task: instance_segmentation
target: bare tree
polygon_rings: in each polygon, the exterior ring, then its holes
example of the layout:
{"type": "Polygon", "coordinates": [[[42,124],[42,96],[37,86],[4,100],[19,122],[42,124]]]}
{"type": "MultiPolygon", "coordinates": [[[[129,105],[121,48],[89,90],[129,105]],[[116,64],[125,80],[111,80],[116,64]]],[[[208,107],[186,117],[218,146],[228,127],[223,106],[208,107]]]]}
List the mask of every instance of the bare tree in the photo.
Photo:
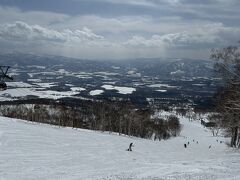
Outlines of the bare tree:
{"type": "Polygon", "coordinates": [[[217,109],[222,118],[220,118],[222,127],[228,132],[231,138],[231,147],[239,147],[240,143],[240,48],[236,46],[232,46],[226,48],[213,50],[211,57],[215,62],[215,70],[219,73],[222,78],[224,82],[224,86],[222,90],[218,93],[217,100],[217,109]]]}
{"type": "Polygon", "coordinates": [[[213,136],[218,136],[218,134],[220,130],[223,126],[222,125],[222,116],[219,114],[214,113],[214,114],[209,115],[208,118],[209,122],[212,122],[213,124],[214,125],[208,128],[212,131],[213,136]]]}

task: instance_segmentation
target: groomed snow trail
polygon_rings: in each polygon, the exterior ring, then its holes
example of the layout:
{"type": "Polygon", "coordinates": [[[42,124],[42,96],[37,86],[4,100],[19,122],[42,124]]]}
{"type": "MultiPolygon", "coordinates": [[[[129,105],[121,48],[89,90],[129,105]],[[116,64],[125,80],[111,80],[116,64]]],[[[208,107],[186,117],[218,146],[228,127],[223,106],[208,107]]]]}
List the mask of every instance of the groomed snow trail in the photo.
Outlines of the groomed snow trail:
{"type": "Polygon", "coordinates": [[[197,122],[190,122],[182,117],[183,130],[180,137],[175,138],[165,141],[155,141],[117,135],[80,129],[65,128],[28,122],[4,117],[0,117],[0,180],[86,180],[90,179],[105,180],[156,180],[160,179],[177,180],[203,180],[240,179],[240,152],[231,148],[227,148],[225,144],[217,142],[216,139],[226,141],[222,138],[212,137],[210,132],[204,128],[197,122]],[[134,147],[132,152],[126,151],[130,142],[134,142],[134,147]],[[191,142],[185,150],[184,143],[191,142]]]}

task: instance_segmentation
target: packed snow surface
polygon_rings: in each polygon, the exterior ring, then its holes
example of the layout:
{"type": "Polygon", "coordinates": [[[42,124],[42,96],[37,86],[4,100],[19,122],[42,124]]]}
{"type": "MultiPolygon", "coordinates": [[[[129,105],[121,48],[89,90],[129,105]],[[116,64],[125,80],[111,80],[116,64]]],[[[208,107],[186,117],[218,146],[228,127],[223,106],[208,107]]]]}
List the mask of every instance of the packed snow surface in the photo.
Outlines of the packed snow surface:
{"type": "Polygon", "coordinates": [[[180,137],[175,138],[165,141],[155,141],[119,135],[80,129],[62,128],[55,126],[46,125],[2,117],[0,117],[0,180],[11,180],[15,179],[22,180],[87,180],[91,179],[104,180],[156,180],[160,179],[177,180],[207,180],[240,179],[240,173],[239,169],[240,161],[240,155],[238,150],[227,148],[225,144],[215,141],[218,140],[226,141],[222,138],[212,137],[210,132],[204,128],[197,122],[190,122],[182,117],[183,130],[180,137]],[[134,143],[133,152],[126,151],[130,142],[134,143]],[[183,145],[190,141],[190,145],[185,149],[183,145]]]}

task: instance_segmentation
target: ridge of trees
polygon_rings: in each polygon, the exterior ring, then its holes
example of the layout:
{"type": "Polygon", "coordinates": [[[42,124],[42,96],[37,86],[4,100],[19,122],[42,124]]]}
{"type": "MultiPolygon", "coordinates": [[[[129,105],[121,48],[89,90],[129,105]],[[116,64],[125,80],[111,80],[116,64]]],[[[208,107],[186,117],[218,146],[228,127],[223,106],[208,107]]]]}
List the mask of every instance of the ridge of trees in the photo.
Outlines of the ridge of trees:
{"type": "Polygon", "coordinates": [[[165,119],[155,118],[150,117],[153,113],[150,108],[140,108],[126,101],[91,101],[79,100],[75,102],[70,101],[60,102],[48,101],[43,99],[38,101],[35,105],[36,100],[26,102],[22,101],[17,103],[11,102],[6,102],[0,105],[0,111],[3,116],[28,120],[33,122],[46,123],[65,127],[82,128],[94,130],[113,132],[133,136],[144,138],[150,138],[156,140],[167,139],[173,136],[178,136],[181,130],[181,126],[179,120],[176,116],[170,116],[165,119]]]}

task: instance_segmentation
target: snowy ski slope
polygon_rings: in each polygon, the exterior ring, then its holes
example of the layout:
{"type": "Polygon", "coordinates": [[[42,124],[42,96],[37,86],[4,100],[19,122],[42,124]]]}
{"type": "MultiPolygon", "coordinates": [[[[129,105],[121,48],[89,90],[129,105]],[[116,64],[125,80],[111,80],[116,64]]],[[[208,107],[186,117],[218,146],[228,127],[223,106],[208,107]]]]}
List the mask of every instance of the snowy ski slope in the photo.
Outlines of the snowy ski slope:
{"type": "Polygon", "coordinates": [[[212,137],[210,132],[204,128],[197,122],[190,122],[182,117],[181,121],[183,128],[181,137],[173,138],[166,141],[155,141],[117,135],[80,129],[64,128],[53,126],[28,122],[4,117],[0,117],[0,180],[86,180],[90,179],[105,180],[156,180],[160,179],[177,180],[205,180],[240,179],[240,151],[226,147],[224,143],[220,144],[216,139],[227,141],[222,138],[212,137]],[[134,143],[133,152],[126,151],[130,142],[134,143]],[[190,145],[185,149],[183,145],[189,141],[190,145]],[[200,142],[197,145],[196,141],[200,142]]]}

